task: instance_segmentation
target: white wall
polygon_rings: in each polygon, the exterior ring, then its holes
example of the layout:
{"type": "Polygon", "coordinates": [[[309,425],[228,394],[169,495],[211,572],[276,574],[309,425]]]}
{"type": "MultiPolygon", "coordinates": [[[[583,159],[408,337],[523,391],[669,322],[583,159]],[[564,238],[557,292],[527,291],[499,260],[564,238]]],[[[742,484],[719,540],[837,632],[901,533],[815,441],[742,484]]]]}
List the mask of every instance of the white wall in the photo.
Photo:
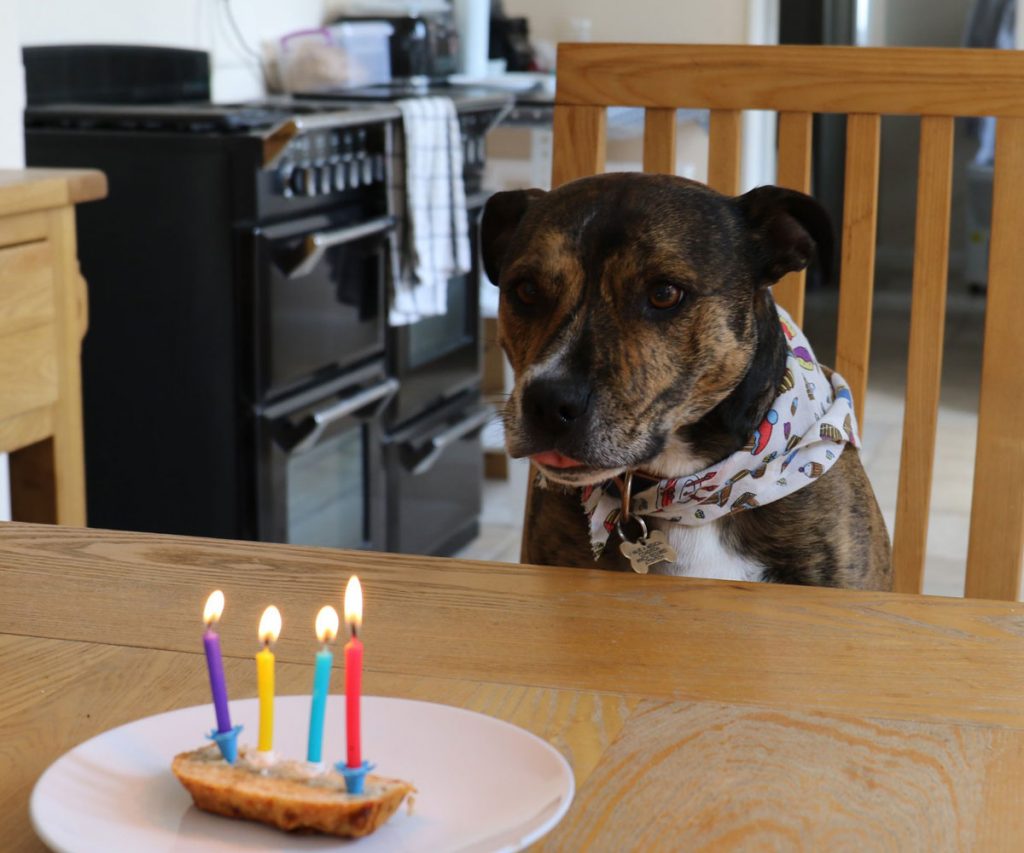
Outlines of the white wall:
{"type": "Polygon", "coordinates": [[[23,165],[23,141],[21,125],[21,112],[23,108],[24,96],[23,70],[20,55],[19,37],[16,0],[0,0],[0,69],[0,168],[16,168],[23,165]]]}
{"type": "Polygon", "coordinates": [[[258,63],[234,34],[227,16],[227,8],[232,10],[243,40],[251,50],[259,51],[262,40],[274,39],[291,31],[321,24],[324,0],[230,0],[230,8],[224,0],[0,0],[15,3],[20,14],[20,39],[25,46],[64,43],[123,43],[194,48],[211,51],[213,93],[216,100],[226,101],[260,96],[263,90],[258,63]]]}
{"type": "Polygon", "coordinates": [[[689,42],[744,43],[748,0],[616,0],[505,0],[504,7],[509,16],[529,17],[531,37],[556,41],[573,39],[574,31],[570,21],[575,18],[588,19],[592,22],[590,32],[592,41],[657,42],[680,43],[689,42]]]}

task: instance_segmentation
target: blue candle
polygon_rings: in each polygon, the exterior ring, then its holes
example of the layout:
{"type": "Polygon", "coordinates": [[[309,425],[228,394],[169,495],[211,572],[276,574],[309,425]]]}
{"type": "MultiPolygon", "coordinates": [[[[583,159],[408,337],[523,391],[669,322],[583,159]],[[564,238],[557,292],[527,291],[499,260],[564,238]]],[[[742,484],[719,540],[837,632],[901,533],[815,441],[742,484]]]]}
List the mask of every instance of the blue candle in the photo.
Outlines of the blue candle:
{"type": "Polygon", "coordinates": [[[333,661],[333,656],[327,644],[336,638],[339,623],[338,614],[331,606],[324,606],[318,614],[316,621],[316,633],[323,646],[316,656],[307,756],[307,761],[314,763],[321,763],[324,724],[326,704],[333,661]]]}

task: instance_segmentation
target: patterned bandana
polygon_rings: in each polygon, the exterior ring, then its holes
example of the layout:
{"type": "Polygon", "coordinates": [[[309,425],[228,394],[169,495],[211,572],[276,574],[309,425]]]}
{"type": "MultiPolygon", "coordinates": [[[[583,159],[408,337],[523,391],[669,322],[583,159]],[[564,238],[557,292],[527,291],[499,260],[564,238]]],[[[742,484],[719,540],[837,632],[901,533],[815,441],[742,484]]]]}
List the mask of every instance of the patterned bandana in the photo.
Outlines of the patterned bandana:
{"type": "MultiPolygon", "coordinates": [[[[825,473],[837,461],[845,443],[861,447],[851,393],[842,377],[833,371],[830,380],[818,363],[807,339],[782,307],[777,309],[787,344],[787,360],[783,380],[770,410],[744,447],[720,462],[688,476],[663,480],[631,496],[632,514],[663,519],[688,526],[699,526],[743,510],[759,507],[791,494],[825,473]]],[[[602,554],[609,535],[615,528],[622,502],[611,482],[584,488],[581,499],[590,522],[592,545],[596,559],[602,554]]]]}

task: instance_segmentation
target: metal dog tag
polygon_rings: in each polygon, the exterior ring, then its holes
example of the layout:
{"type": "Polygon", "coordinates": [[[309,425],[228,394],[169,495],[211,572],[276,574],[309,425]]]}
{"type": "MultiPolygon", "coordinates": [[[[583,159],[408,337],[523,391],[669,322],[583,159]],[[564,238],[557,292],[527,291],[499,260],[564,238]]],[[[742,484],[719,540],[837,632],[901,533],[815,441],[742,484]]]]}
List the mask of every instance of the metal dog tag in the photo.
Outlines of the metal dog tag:
{"type": "Polygon", "coordinates": [[[635,542],[624,540],[620,546],[620,553],[629,560],[634,571],[641,574],[647,574],[651,567],[661,562],[674,562],[677,556],[675,549],[669,544],[663,531],[655,530],[646,535],[641,537],[635,542]]]}

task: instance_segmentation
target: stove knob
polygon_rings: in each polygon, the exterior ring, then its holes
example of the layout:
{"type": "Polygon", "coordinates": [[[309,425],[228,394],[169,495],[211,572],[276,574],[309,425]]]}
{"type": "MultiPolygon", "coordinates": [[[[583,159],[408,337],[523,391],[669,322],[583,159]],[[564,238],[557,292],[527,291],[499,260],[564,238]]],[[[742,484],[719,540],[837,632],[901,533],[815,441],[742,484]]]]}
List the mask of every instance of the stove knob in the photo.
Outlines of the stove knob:
{"type": "Polygon", "coordinates": [[[294,193],[291,183],[293,169],[292,165],[286,163],[278,170],[278,185],[282,195],[286,198],[292,197],[294,193]]]}
{"type": "Polygon", "coordinates": [[[334,190],[341,192],[347,190],[347,166],[345,162],[339,162],[333,165],[334,190]]]}
{"type": "Polygon", "coordinates": [[[372,184],[374,179],[373,172],[373,163],[368,155],[364,155],[361,161],[361,168],[363,184],[368,186],[372,184]]]}
{"type": "Polygon", "coordinates": [[[314,196],[317,190],[314,172],[309,166],[301,166],[294,169],[291,178],[291,184],[293,192],[297,195],[310,196],[314,196]]]}
{"type": "Polygon", "coordinates": [[[332,164],[324,164],[318,168],[319,178],[319,192],[326,195],[332,192],[333,186],[333,174],[334,170],[332,164]]]}
{"type": "Polygon", "coordinates": [[[348,182],[349,188],[357,188],[360,186],[361,174],[360,164],[358,160],[353,159],[348,162],[348,182]]]}

